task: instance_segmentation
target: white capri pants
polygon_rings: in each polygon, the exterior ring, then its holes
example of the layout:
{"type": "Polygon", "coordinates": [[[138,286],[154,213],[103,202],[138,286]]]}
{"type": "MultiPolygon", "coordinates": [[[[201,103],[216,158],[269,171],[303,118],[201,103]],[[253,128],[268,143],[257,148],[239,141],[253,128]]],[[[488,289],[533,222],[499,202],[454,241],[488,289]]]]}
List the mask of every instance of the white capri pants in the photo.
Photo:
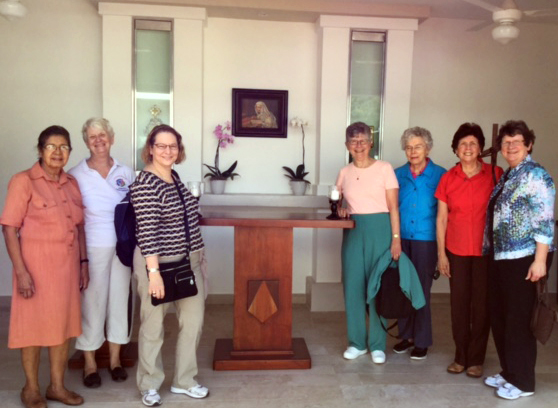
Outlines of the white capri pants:
{"type": "Polygon", "coordinates": [[[133,296],[130,283],[131,277],[131,268],[125,266],[119,261],[114,247],[103,248],[99,247],[86,247],[89,261],[89,273],[90,279],[88,288],[83,291],[81,299],[82,321],[82,334],[76,340],[76,349],[90,351],[99,349],[105,340],[118,344],[125,344],[129,342],[132,329],[133,307],[133,296]],[[106,326],[106,339],[105,337],[105,324],[106,326]]]}

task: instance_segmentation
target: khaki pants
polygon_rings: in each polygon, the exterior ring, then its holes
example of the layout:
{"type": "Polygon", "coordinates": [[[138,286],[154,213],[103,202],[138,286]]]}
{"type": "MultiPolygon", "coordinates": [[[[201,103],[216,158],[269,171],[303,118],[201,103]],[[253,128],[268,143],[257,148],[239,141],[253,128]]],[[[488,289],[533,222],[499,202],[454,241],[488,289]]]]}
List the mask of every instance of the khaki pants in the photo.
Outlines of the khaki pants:
{"type": "MultiPolygon", "coordinates": [[[[198,295],[155,306],[151,305],[151,296],[148,290],[149,283],[145,267],[145,259],[141,254],[141,252],[137,246],[134,255],[134,271],[138,284],[138,293],[141,299],[139,336],[138,343],[138,357],[137,384],[140,391],[152,389],[158,390],[165,379],[161,350],[164,338],[164,318],[171,304],[174,304],[178,321],[178,334],[175,359],[175,369],[172,386],[179,388],[187,389],[197,385],[195,378],[198,371],[196,353],[203,326],[205,299],[203,278],[200,270],[201,251],[190,254],[191,267],[195,273],[198,295]]],[[[160,258],[159,263],[175,261],[182,257],[174,257],[160,258]]]]}

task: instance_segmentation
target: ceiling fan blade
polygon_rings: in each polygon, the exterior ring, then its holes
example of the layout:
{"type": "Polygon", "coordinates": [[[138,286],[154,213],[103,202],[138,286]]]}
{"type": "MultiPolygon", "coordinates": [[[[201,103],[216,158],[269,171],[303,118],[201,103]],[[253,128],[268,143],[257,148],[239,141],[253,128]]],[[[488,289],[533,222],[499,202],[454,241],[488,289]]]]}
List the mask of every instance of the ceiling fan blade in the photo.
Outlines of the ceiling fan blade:
{"type": "Polygon", "coordinates": [[[485,28],[486,27],[490,26],[494,23],[491,21],[484,21],[469,28],[465,31],[472,32],[479,31],[485,28]]]}
{"type": "Polygon", "coordinates": [[[485,9],[491,12],[501,11],[503,9],[501,8],[493,5],[485,1],[481,0],[461,0],[463,1],[471,4],[485,9]]]}
{"type": "Polygon", "coordinates": [[[532,10],[525,11],[523,12],[526,16],[533,17],[546,17],[557,16],[558,14],[558,8],[554,8],[552,9],[532,10]]]}

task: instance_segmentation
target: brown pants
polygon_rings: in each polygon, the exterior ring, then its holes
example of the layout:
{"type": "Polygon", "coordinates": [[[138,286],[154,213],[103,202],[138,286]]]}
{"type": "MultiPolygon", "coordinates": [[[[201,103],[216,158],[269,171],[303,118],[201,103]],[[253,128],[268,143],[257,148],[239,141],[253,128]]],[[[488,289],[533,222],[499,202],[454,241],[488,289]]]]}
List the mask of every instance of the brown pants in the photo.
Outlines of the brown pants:
{"type": "Polygon", "coordinates": [[[466,367],[484,364],[485,357],[490,328],[490,324],[488,308],[488,256],[459,256],[446,251],[450,265],[450,288],[452,331],[453,337],[456,347],[455,362],[466,367]]]}

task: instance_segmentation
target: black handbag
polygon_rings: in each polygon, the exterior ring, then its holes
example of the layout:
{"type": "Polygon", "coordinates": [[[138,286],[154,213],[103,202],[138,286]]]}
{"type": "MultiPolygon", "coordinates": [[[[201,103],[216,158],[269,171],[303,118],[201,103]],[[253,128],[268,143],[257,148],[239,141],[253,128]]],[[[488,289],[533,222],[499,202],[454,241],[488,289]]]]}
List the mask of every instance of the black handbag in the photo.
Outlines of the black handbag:
{"type": "Polygon", "coordinates": [[[551,335],[555,321],[558,321],[558,313],[552,307],[548,298],[548,289],[547,280],[546,277],[536,282],[537,290],[537,297],[533,309],[531,323],[531,330],[533,334],[540,343],[544,345],[547,342],[551,335]]]}
{"type": "Polygon", "coordinates": [[[398,264],[394,267],[392,263],[383,273],[381,279],[381,284],[375,300],[377,313],[381,316],[387,319],[394,319],[403,318],[411,316],[414,311],[411,301],[406,296],[401,289],[398,264]]]}
{"type": "MultiPolygon", "coordinates": [[[[403,292],[400,287],[399,264],[394,261],[383,273],[381,279],[380,287],[375,299],[376,312],[378,316],[387,319],[396,319],[409,317],[415,312],[411,302],[403,292]]],[[[398,321],[393,322],[389,327],[385,327],[384,322],[380,319],[381,327],[392,337],[399,338],[399,335],[394,335],[389,331],[398,325],[398,321]]],[[[407,320],[406,330],[411,321],[407,320]]]]}
{"type": "Polygon", "coordinates": [[[151,301],[153,306],[156,306],[160,304],[170,302],[184,298],[194,296],[198,294],[198,289],[196,284],[194,272],[191,268],[190,260],[185,256],[182,260],[168,263],[161,263],[159,266],[165,289],[165,295],[161,300],[152,296],[151,301]]]}
{"type": "MultiPolygon", "coordinates": [[[[167,263],[161,263],[159,266],[160,273],[163,280],[165,295],[162,299],[151,297],[151,301],[153,306],[174,301],[184,298],[194,296],[198,294],[198,290],[195,278],[188,255],[181,260],[167,263]]],[[[186,241],[190,242],[190,235],[189,231],[187,209],[181,189],[176,180],[178,174],[173,170],[173,177],[179,197],[184,207],[184,222],[186,241]]]]}

